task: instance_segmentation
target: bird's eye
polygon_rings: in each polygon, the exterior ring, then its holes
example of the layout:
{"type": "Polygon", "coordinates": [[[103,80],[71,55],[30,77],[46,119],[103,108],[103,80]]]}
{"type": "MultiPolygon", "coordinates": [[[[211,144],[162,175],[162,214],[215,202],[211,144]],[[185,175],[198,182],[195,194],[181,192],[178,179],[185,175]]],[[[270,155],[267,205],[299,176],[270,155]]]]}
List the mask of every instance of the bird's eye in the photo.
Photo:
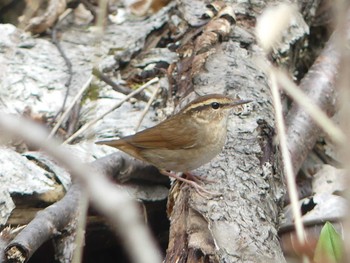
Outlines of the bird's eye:
{"type": "Polygon", "coordinates": [[[213,102],[211,105],[212,108],[214,109],[218,109],[220,106],[221,105],[217,102],[213,102]]]}

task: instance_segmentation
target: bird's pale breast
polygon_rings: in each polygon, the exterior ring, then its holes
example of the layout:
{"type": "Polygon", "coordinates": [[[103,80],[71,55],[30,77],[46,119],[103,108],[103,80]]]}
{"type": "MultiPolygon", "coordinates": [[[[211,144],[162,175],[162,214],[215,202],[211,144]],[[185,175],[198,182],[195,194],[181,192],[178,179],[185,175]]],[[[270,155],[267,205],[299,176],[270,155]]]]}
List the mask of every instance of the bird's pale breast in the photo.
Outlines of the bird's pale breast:
{"type": "Polygon", "coordinates": [[[207,125],[198,130],[203,134],[197,134],[197,143],[192,148],[176,149],[144,149],[141,154],[144,158],[146,160],[159,168],[179,172],[184,172],[193,170],[209,162],[222,151],[226,138],[226,119],[221,121],[225,121],[225,123],[218,123],[218,126],[223,128],[212,129],[207,125]]]}

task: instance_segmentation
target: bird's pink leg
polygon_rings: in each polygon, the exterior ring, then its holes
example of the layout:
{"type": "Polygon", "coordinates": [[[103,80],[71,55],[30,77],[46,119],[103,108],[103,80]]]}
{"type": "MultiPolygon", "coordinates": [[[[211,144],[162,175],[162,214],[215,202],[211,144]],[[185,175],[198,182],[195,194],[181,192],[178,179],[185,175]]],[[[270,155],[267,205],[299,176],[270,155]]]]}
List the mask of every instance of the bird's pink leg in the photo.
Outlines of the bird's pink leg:
{"type": "Polygon", "coordinates": [[[198,183],[213,183],[217,182],[215,180],[211,180],[201,176],[193,174],[194,173],[188,172],[184,172],[183,174],[185,175],[188,180],[190,180],[194,181],[198,183]]]}
{"type": "MultiPolygon", "coordinates": [[[[192,186],[198,194],[202,195],[203,192],[212,195],[216,195],[219,193],[214,193],[207,190],[201,186],[193,180],[182,178],[184,177],[179,176],[174,173],[169,172],[165,170],[160,170],[161,173],[166,176],[171,177],[188,184],[192,186]]],[[[185,173],[184,173],[185,175],[187,174],[185,173]]],[[[198,178],[197,180],[199,180],[198,178]]]]}

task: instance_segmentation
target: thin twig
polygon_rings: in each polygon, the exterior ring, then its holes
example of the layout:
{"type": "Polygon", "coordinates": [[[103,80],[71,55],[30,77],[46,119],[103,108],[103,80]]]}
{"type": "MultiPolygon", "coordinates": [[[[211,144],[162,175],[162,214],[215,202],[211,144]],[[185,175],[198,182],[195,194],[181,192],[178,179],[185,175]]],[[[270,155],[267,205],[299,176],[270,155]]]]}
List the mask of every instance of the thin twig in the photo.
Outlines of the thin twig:
{"type": "Polygon", "coordinates": [[[58,142],[54,140],[42,140],[47,136],[41,127],[28,120],[21,118],[17,118],[4,114],[0,114],[0,126],[3,131],[20,137],[29,143],[41,149],[49,154],[65,167],[83,186],[86,190],[95,209],[108,218],[112,225],[117,235],[120,236],[124,246],[133,263],[158,263],[162,262],[161,256],[152,237],[150,231],[143,222],[139,209],[135,202],[123,188],[112,183],[92,166],[81,162],[62,147],[60,147],[58,142]]]}
{"type": "MultiPolygon", "coordinates": [[[[130,94],[132,91],[132,89],[119,85],[112,80],[95,67],[94,66],[92,73],[93,75],[110,86],[116,91],[122,93],[126,95],[130,94]]],[[[148,101],[148,99],[146,95],[141,93],[134,97],[136,98],[144,101],[148,101]]]]}
{"type": "Polygon", "coordinates": [[[57,49],[64,61],[66,65],[68,72],[68,78],[65,84],[66,90],[66,91],[63,102],[61,107],[54,117],[52,121],[52,123],[55,121],[58,116],[64,109],[66,104],[70,89],[73,74],[72,65],[71,61],[69,59],[66,55],[57,37],[57,31],[61,21],[67,17],[67,15],[72,11],[69,8],[69,12],[64,12],[60,17],[60,18],[55,25],[52,30],[52,34],[51,35],[52,39],[52,43],[56,46],[57,49]]]}
{"type": "Polygon", "coordinates": [[[75,246],[74,253],[73,251],[72,263],[81,263],[82,261],[82,254],[85,242],[85,233],[87,217],[87,213],[89,204],[88,196],[85,190],[82,190],[79,205],[79,210],[77,227],[76,231],[75,246]]]}
{"type": "Polygon", "coordinates": [[[347,214],[342,221],[345,227],[345,231],[343,232],[344,246],[344,252],[342,257],[344,262],[348,262],[350,258],[350,211],[349,207],[350,201],[350,183],[349,179],[350,171],[350,165],[349,161],[350,157],[350,138],[349,134],[350,128],[349,122],[350,108],[349,99],[350,101],[350,94],[349,90],[350,84],[350,77],[349,73],[350,61],[349,38],[350,34],[350,1],[339,1],[335,9],[337,10],[336,15],[338,24],[336,30],[335,29],[336,42],[339,54],[341,54],[340,68],[338,74],[337,88],[339,91],[339,118],[342,129],[347,134],[347,142],[343,144],[339,148],[340,156],[338,157],[342,160],[343,164],[347,171],[347,189],[342,194],[347,200],[348,205],[347,210],[347,214]]]}
{"type": "Polygon", "coordinates": [[[108,0],[101,0],[97,3],[99,3],[99,7],[97,11],[97,15],[96,26],[101,29],[103,30],[104,24],[106,23],[104,23],[107,17],[108,0]]]}
{"type": "Polygon", "coordinates": [[[157,95],[160,88],[160,85],[158,85],[154,90],[143,112],[142,113],[138,122],[135,129],[135,132],[137,132],[145,116],[149,110],[149,109],[156,97],[156,95],[157,95]]]}
{"type": "Polygon", "coordinates": [[[78,102],[74,104],[73,108],[71,111],[71,113],[66,121],[67,125],[65,131],[66,132],[65,137],[66,138],[70,137],[76,130],[79,122],[80,112],[82,105],[81,100],[82,102],[83,98],[82,96],[78,102]]]}
{"type": "Polygon", "coordinates": [[[120,101],[109,110],[84,125],[76,132],[63,143],[64,144],[70,143],[71,142],[80,135],[88,129],[97,122],[113,111],[119,107],[126,101],[132,97],[139,93],[149,86],[158,81],[159,81],[159,78],[156,77],[146,83],[138,88],[138,89],[127,95],[124,99],[120,101]]]}
{"type": "Polygon", "coordinates": [[[78,93],[74,98],[71,103],[66,110],[61,116],[59,120],[58,120],[56,124],[51,131],[48,137],[49,139],[53,137],[53,136],[59,128],[62,123],[66,118],[76,103],[89,86],[92,80],[92,76],[91,75],[85,84],[84,84],[78,93]]]}
{"type": "Polygon", "coordinates": [[[301,212],[299,208],[299,202],[296,184],[290,154],[288,150],[283,115],[281,99],[279,92],[276,73],[272,68],[270,71],[271,87],[272,97],[275,110],[277,132],[279,140],[284,166],[287,182],[288,193],[289,193],[291,203],[292,211],[294,219],[298,242],[302,245],[305,244],[305,232],[301,216],[301,212]]]}
{"type": "Polygon", "coordinates": [[[128,94],[132,92],[132,90],[126,87],[118,85],[118,84],[113,81],[107,76],[100,71],[97,67],[94,67],[92,71],[92,74],[96,77],[110,86],[116,91],[124,94],[128,94]]]}

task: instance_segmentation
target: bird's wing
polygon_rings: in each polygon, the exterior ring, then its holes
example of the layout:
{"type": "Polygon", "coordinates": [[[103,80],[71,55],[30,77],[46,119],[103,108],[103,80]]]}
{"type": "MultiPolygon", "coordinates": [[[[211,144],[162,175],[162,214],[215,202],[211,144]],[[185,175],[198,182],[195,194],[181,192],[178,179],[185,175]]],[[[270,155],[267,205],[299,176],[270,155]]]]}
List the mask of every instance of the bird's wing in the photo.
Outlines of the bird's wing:
{"type": "Polygon", "coordinates": [[[172,149],[170,150],[180,149],[191,148],[195,146],[197,141],[197,129],[190,125],[190,126],[180,122],[178,118],[171,118],[153,127],[144,130],[134,135],[123,138],[124,141],[136,147],[140,148],[149,149],[155,148],[172,149]]]}

